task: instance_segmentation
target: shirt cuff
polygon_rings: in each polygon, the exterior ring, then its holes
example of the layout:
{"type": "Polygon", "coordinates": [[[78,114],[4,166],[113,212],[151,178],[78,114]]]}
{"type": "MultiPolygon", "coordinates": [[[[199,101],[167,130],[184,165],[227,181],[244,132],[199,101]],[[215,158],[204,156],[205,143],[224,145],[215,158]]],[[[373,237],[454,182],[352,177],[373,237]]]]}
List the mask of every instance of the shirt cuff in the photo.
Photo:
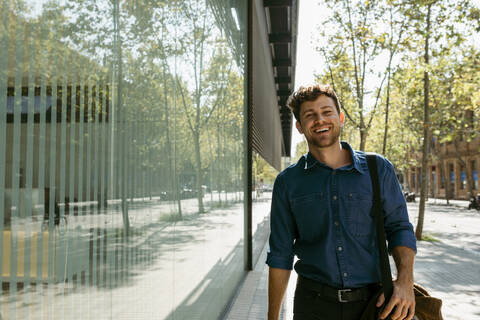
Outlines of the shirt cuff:
{"type": "Polygon", "coordinates": [[[411,230],[401,230],[392,235],[388,241],[388,251],[391,252],[395,246],[403,246],[408,247],[412,249],[416,252],[417,252],[416,241],[415,237],[411,230]]]}
{"type": "Polygon", "coordinates": [[[266,264],[270,266],[269,267],[281,269],[292,270],[293,268],[293,255],[292,257],[278,256],[272,255],[271,253],[267,253],[267,257],[266,264]]]}

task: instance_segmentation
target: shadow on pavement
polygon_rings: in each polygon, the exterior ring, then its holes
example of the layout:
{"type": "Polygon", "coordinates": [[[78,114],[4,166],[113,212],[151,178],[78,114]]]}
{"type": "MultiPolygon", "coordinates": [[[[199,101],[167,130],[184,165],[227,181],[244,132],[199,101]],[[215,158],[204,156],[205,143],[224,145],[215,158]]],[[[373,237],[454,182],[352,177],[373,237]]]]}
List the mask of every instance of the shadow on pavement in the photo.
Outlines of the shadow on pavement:
{"type": "MultiPolygon", "coordinates": [[[[211,306],[225,306],[233,297],[232,293],[244,276],[244,255],[243,240],[238,242],[230,253],[225,257],[216,263],[202,280],[166,319],[191,319],[193,314],[195,319],[218,319],[221,314],[217,311],[220,309],[211,306]]],[[[254,261],[261,258],[261,253],[269,232],[269,219],[265,219],[258,226],[253,238],[254,243],[258,241],[258,250],[253,253],[254,257],[254,261]]]]}
{"type": "Polygon", "coordinates": [[[441,242],[431,243],[423,241],[418,244],[418,253],[416,258],[415,273],[415,278],[421,279],[421,284],[431,290],[448,292],[459,291],[468,291],[473,289],[473,291],[480,291],[480,276],[478,268],[478,264],[479,256],[473,252],[459,249],[455,247],[441,242]]]}

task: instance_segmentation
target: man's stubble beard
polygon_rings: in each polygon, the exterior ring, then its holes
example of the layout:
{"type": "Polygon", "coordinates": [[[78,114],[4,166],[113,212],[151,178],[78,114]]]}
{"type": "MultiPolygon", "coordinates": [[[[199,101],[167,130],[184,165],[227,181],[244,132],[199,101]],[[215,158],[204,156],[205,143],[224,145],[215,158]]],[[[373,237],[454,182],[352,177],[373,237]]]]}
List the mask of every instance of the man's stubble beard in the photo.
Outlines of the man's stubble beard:
{"type": "Polygon", "coordinates": [[[341,131],[341,129],[337,127],[333,133],[332,131],[332,136],[328,138],[326,142],[325,139],[317,139],[314,137],[308,137],[305,135],[308,145],[311,145],[318,148],[327,148],[339,142],[341,131]]]}
{"type": "Polygon", "coordinates": [[[312,139],[309,143],[318,148],[326,148],[331,146],[338,142],[338,140],[336,139],[329,139],[329,141],[325,142],[321,142],[316,140],[318,139],[312,139]]]}

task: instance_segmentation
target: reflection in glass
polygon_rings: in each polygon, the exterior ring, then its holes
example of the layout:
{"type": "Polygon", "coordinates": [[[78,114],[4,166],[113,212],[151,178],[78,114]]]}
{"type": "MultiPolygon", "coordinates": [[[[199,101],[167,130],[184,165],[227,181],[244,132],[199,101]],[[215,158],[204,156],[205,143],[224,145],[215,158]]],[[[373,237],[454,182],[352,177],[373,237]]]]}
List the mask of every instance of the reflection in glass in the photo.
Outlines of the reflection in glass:
{"type": "Polygon", "coordinates": [[[253,261],[255,262],[259,257],[268,238],[270,227],[269,223],[272,194],[274,181],[279,172],[259,155],[258,153],[253,152],[252,166],[253,182],[253,192],[252,197],[253,201],[252,210],[252,229],[253,241],[252,245],[253,249],[253,261]]]}
{"type": "Polygon", "coordinates": [[[232,6],[220,1],[163,1],[154,3],[133,1],[37,1],[1,0],[0,46],[4,54],[0,55],[0,244],[2,288],[0,311],[2,319],[82,319],[86,318],[145,319],[186,319],[194,315],[203,319],[218,319],[243,275],[243,133],[245,34],[246,8],[239,2],[232,6]]]}

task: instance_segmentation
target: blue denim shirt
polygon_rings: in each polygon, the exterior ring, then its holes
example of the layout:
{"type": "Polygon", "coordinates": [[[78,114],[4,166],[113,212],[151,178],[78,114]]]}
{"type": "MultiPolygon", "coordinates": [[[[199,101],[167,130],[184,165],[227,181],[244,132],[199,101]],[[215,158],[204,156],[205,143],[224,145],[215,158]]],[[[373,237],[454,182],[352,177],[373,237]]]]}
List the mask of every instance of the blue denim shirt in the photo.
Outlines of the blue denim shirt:
{"type": "MultiPolygon", "coordinates": [[[[280,173],[274,184],[271,211],[271,230],[267,263],[271,267],[291,270],[295,255],[299,258],[295,265],[295,271],[300,275],[337,288],[354,288],[381,281],[379,256],[372,208],[373,194],[365,153],[353,150],[348,143],[342,142],[342,147],[348,149],[352,156],[352,164],[334,170],[326,165],[317,161],[310,153],[300,158],[297,164],[291,166],[280,173]]],[[[392,164],[378,154],[377,162],[386,233],[389,251],[399,245],[409,247],[416,251],[416,242],[412,226],[409,220],[406,204],[392,164]]]]}

